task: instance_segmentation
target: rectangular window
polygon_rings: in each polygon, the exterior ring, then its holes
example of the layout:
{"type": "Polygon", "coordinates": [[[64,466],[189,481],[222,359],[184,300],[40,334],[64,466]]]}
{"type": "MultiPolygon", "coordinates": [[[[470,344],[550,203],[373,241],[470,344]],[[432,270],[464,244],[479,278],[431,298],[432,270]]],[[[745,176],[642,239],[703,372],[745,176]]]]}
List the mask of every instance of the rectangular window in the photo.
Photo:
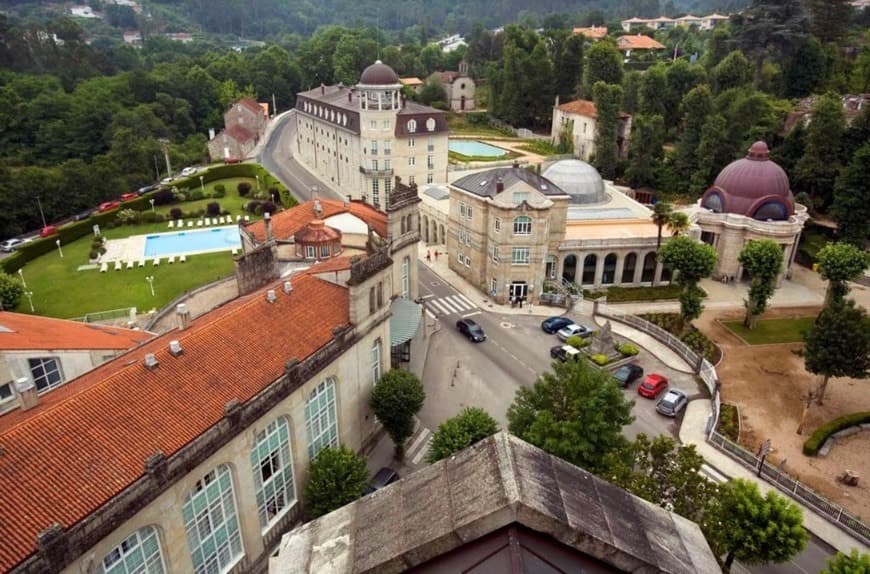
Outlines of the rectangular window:
{"type": "Polygon", "coordinates": [[[414,166],[415,164],[415,158],[414,156],[410,156],[408,159],[408,165],[410,166],[414,166]]]}
{"type": "Polygon", "coordinates": [[[373,155],[377,155],[378,151],[378,144],[377,140],[371,140],[370,145],[370,153],[373,155]]]}
{"type": "Polygon", "coordinates": [[[427,148],[429,152],[435,151],[434,150],[434,137],[432,136],[428,136],[428,144],[427,148]]]}
{"type": "Polygon", "coordinates": [[[390,120],[383,120],[382,124],[383,130],[388,131],[390,128],[390,120]]]}
{"type": "Polygon", "coordinates": [[[378,160],[374,159],[372,160],[371,161],[371,169],[375,171],[379,170],[378,169],[378,160]]]}
{"type": "Polygon", "coordinates": [[[387,177],[384,181],[385,197],[389,197],[391,193],[392,179],[387,177]]]}
{"type": "Polygon", "coordinates": [[[491,278],[490,292],[490,296],[494,297],[496,295],[497,291],[497,282],[496,278],[491,278]]]}
{"type": "Polygon", "coordinates": [[[11,382],[0,385],[0,403],[5,402],[14,398],[14,393],[12,387],[12,383],[11,382]]]}
{"type": "Polygon", "coordinates": [[[514,235],[530,235],[532,222],[531,218],[524,216],[518,216],[514,221],[513,228],[514,226],[514,235]]]}
{"type": "Polygon", "coordinates": [[[325,245],[321,245],[320,252],[321,257],[324,258],[328,258],[330,254],[330,246],[327,244],[323,244],[325,245]]]}
{"type": "Polygon", "coordinates": [[[472,207],[470,205],[467,207],[466,218],[470,220],[472,219],[472,207]]]}
{"type": "Polygon", "coordinates": [[[377,384],[381,377],[381,352],[380,345],[381,347],[380,339],[377,339],[371,349],[371,364],[372,380],[373,384],[377,384]]]}
{"type": "Polygon", "coordinates": [[[494,222],[494,231],[496,234],[500,233],[501,225],[501,220],[500,218],[496,218],[494,222]]]}
{"type": "Polygon", "coordinates": [[[427,175],[427,183],[430,184],[434,182],[434,174],[430,173],[428,174],[427,175]]]}
{"type": "Polygon", "coordinates": [[[492,261],[497,262],[499,262],[499,250],[498,246],[494,245],[490,247],[490,253],[492,261]]]}
{"type": "Polygon", "coordinates": [[[377,121],[375,120],[371,120],[370,123],[370,128],[373,129],[377,129],[377,121]]]}
{"type": "Polygon", "coordinates": [[[384,162],[384,170],[387,171],[391,170],[392,169],[391,164],[391,160],[389,159],[385,159],[384,162]]]}
{"type": "Polygon", "coordinates": [[[524,201],[528,201],[529,197],[529,192],[513,192],[513,203],[518,204],[522,203],[524,201]]]}
{"type": "Polygon", "coordinates": [[[427,166],[429,170],[431,170],[435,169],[434,156],[429,155],[427,159],[427,166]]]}
{"type": "Polygon", "coordinates": [[[372,180],[372,201],[373,205],[378,206],[380,205],[379,196],[379,180],[376,178],[372,180]]]}
{"type": "Polygon", "coordinates": [[[391,142],[392,141],[388,140],[383,142],[383,154],[386,155],[391,155],[391,142]]]}
{"type": "Polygon", "coordinates": [[[530,252],[528,247],[513,247],[512,250],[512,265],[529,265],[529,256],[530,252]]]}
{"type": "Polygon", "coordinates": [[[409,178],[409,185],[413,185],[415,182],[415,177],[414,175],[410,175],[409,178]]]}
{"type": "Polygon", "coordinates": [[[415,147],[415,138],[409,138],[408,141],[408,147],[411,148],[415,147]]]}
{"type": "Polygon", "coordinates": [[[335,400],[335,380],[330,377],[319,384],[309,397],[305,407],[306,430],[308,437],[308,449],[309,457],[313,459],[323,447],[338,446],[338,431],[335,400]]]}
{"type": "Polygon", "coordinates": [[[307,246],[306,247],[306,257],[309,258],[314,258],[316,254],[314,246],[309,245],[307,246]]]}
{"type": "Polygon", "coordinates": [[[59,385],[63,382],[63,377],[60,368],[59,362],[54,358],[39,358],[28,360],[33,382],[39,391],[44,391],[59,385]]]}
{"type": "Polygon", "coordinates": [[[467,211],[467,207],[465,203],[461,202],[460,203],[460,218],[466,218],[467,211]]]}

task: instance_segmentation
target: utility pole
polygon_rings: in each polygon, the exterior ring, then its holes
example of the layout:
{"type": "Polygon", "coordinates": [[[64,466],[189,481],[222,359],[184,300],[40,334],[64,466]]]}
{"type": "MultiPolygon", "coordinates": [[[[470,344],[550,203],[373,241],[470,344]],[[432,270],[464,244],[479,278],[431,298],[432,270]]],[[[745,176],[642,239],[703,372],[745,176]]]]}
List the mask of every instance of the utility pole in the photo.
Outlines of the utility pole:
{"type": "Polygon", "coordinates": [[[47,224],[44,215],[39,196],[36,197],[40,214],[43,225],[43,227],[47,227],[47,224]]]}
{"type": "Polygon", "coordinates": [[[172,177],[170,161],[168,152],[168,148],[169,140],[161,137],[158,141],[161,145],[164,153],[167,170],[167,177],[172,177]]]}
{"type": "Polygon", "coordinates": [[[272,102],[273,106],[272,111],[272,116],[273,118],[277,115],[277,111],[275,95],[273,92],[272,97],[272,102]]]}

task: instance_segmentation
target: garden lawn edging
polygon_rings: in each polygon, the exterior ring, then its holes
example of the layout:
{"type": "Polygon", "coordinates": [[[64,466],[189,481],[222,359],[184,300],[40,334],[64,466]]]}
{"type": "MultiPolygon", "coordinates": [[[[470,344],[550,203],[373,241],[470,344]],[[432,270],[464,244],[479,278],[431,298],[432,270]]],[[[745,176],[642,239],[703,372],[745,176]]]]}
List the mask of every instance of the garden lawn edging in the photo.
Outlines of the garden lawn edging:
{"type": "Polygon", "coordinates": [[[822,448],[827,440],[834,434],[847,428],[865,424],[870,424],[870,412],[858,412],[834,419],[816,429],[804,443],[803,448],[804,455],[811,456],[816,456],[822,448]]]}

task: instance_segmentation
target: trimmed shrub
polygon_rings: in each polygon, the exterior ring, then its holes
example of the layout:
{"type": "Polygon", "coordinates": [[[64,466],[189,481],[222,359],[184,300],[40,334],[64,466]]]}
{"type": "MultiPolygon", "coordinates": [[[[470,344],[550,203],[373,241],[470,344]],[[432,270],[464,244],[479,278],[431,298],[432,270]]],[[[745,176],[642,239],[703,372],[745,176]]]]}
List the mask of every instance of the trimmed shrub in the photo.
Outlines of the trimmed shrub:
{"type": "Polygon", "coordinates": [[[92,249],[89,253],[89,258],[90,260],[94,260],[98,258],[100,254],[99,249],[92,249]]]}
{"type": "Polygon", "coordinates": [[[214,186],[214,192],[217,193],[225,194],[226,192],[226,187],[223,183],[219,183],[214,186]]]}
{"type": "Polygon", "coordinates": [[[739,414],[737,408],[733,404],[722,403],[720,409],[720,414],[718,428],[718,432],[736,443],[739,439],[739,414]]]}
{"type": "Polygon", "coordinates": [[[180,202],[184,202],[188,199],[184,192],[180,191],[174,194],[175,200],[175,201],[180,202]]]}
{"type": "Polygon", "coordinates": [[[253,201],[248,202],[245,208],[246,210],[247,211],[254,214],[258,213],[258,209],[261,203],[261,202],[255,200],[251,200],[253,201]]]}
{"type": "Polygon", "coordinates": [[[175,207],[170,210],[170,217],[173,221],[174,220],[182,219],[184,214],[181,208],[175,207]]]}
{"type": "Polygon", "coordinates": [[[589,359],[596,364],[600,366],[603,366],[610,362],[608,356],[601,354],[594,354],[589,356],[589,359]]]}
{"type": "Polygon", "coordinates": [[[260,204],[261,213],[269,213],[273,216],[277,211],[277,205],[270,201],[265,201],[260,204]]]}
{"type": "Polygon", "coordinates": [[[589,344],[588,340],[576,335],[570,337],[566,340],[566,344],[578,350],[583,348],[589,344]]]}
{"type": "Polygon", "coordinates": [[[206,207],[206,214],[211,217],[212,216],[219,216],[221,211],[219,202],[209,202],[206,207]]]}
{"type": "Polygon", "coordinates": [[[189,200],[193,201],[202,200],[204,197],[204,193],[200,190],[196,190],[192,192],[191,191],[189,198],[189,200]]]}
{"type": "Polygon", "coordinates": [[[4,309],[14,309],[17,305],[24,293],[24,288],[22,282],[18,277],[14,277],[3,272],[0,276],[0,300],[4,309]]]}
{"type": "Polygon", "coordinates": [[[155,205],[168,205],[174,201],[174,195],[171,189],[167,188],[161,188],[154,193],[152,197],[154,200],[155,205]]]}
{"type": "Polygon", "coordinates": [[[625,356],[634,356],[639,354],[639,349],[634,345],[627,343],[620,345],[618,345],[616,350],[621,354],[625,356]]]}
{"type": "Polygon", "coordinates": [[[832,420],[815,430],[803,445],[803,454],[809,456],[813,456],[817,455],[819,450],[826,440],[833,434],[847,428],[861,424],[870,423],[870,412],[859,412],[843,416],[832,420]]]}
{"type": "Polygon", "coordinates": [[[244,182],[240,182],[237,186],[237,190],[240,197],[246,197],[251,191],[252,187],[250,183],[244,182]]]}

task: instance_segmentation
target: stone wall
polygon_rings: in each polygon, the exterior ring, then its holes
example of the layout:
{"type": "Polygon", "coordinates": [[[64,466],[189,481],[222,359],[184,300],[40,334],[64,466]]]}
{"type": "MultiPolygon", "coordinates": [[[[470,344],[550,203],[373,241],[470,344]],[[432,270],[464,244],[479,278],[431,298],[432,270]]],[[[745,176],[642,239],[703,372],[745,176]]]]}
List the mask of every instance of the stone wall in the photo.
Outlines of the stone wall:
{"type": "Polygon", "coordinates": [[[265,244],[234,259],[236,277],[239,295],[247,294],[259,288],[278,277],[278,270],[276,264],[276,257],[274,245],[270,244],[265,244]]]}

